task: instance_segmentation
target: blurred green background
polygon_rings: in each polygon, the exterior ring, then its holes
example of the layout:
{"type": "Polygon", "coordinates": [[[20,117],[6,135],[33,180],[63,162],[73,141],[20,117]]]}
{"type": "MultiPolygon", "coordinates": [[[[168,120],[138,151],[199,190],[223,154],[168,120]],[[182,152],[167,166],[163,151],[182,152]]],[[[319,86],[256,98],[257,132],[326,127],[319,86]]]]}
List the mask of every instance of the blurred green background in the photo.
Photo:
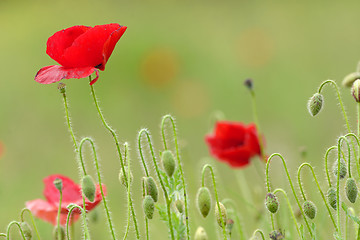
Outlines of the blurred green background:
{"type": "MultiPolygon", "coordinates": [[[[247,236],[264,223],[255,219],[262,213],[265,194],[264,181],[254,168],[262,168],[261,164],[254,164],[244,169],[233,169],[209,157],[203,136],[212,129],[211,115],[219,109],[228,119],[249,123],[253,121],[250,95],[243,85],[245,78],[254,78],[260,123],[265,136],[267,153],[280,152],[287,159],[294,181],[296,168],[301,163],[300,150],[303,146],[307,151],[307,160],[317,167],[317,174],[324,180],[322,163],[325,149],[335,144],[336,137],[347,131],[333,89],[329,86],[324,90],[325,108],[315,119],[309,116],[305,104],[323,80],[334,79],[339,83],[345,75],[354,71],[360,59],[359,1],[300,1],[116,1],[112,0],[94,1],[46,1],[42,0],[24,1],[0,0],[0,64],[1,68],[0,89],[0,137],[4,150],[0,160],[0,231],[4,232],[7,224],[18,216],[26,201],[42,197],[43,177],[58,172],[77,180],[78,175],[72,143],[65,122],[62,98],[55,85],[40,85],[33,80],[36,73],[41,67],[56,64],[45,52],[47,38],[57,31],[75,25],[95,25],[115,22],[129,27],[120,40],[95,86],[104,114],[111,126],[117,130],[121,142],[129,141],[131,148],[131,156],[135,179],[140,179],[142,175],[136,145],[137,133],[143,126],[152,131],[156,149],[161,150],[159,125],[162,115],[169,113],[176,117],[184,167],[189,190],[191,233],[200,225],[205,227],[212,239],[217,239],[214,216],[204,220],[194,207],[196,190],[200,185],[201,166],[206,162],[215,166],[221,198],[232,198],[238,205],[247,236]],[[245,179],[258,210],[250,210],[242,201],[244,191],[238,179],[245,179]]],[[[73,126],[78,137],[90,136],[95,139],[114,220],[119,237],[123,235],[127,215],[125,190],[118,182],[118,160],[111,136],[102,126],[92,101],[87,79],[65,80],[73,126]]],[[[106,229],[105,216],[100,223],[90,223],[94,239],[108,239],[110,235],[106,229]]],[[[356,126],[355,104],[347,89],[341,88],[352,125],[356,126]]],[[[151,225],[152,239],[167,239],[165,224],[158,222],[158,215],[151,225]]],[[[282,165],[275,163],[271,170],[275,186],[285,188],[282,165]]],[[[133,194],[138,215],[142,217],[139,182],[135,180],[133,194]]],[[[49,239],[52,229],[49,224],[38,221],[45,239],[49,239]]],[[[310,179],[305,184],[310,196],[318,197],[313,183],[310,179]]],[[[325,208],[320,206],[320,216],[326,216],[325,208]]],[[[283,229],[289,223],[283,220],[283,229]]],[[[245,196],[250,202],[251,196],[245,196]]],[[[318,231],[326,232],[326,228],[318,231]]]]}

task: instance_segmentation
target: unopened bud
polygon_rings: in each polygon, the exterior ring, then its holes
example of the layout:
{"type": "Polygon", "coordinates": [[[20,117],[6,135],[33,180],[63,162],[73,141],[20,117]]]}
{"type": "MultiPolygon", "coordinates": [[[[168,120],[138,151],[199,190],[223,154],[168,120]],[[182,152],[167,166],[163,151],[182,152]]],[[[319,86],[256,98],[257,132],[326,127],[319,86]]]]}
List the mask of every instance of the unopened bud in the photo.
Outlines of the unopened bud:
{"type": "Polygon", "coordinates": [[[315,204],[313,202],[309,201],[305,201],[303,205],[304,212],[307,217],[311,219],[314,219],[316,215],[317,210],[315,204]]]}
{"type": "Polygon", "coordinates": [[[208,237],[204,228],[202,227],[198,227],[195,234],[194,240],[208,240],[208,237]]]}
{"type": "Polygon", "coordinates": [[[211,207],[211,197],[209,189],[206,187],[202,187],[198,189],[196,201],[197,201],[197,206],[201,214],[204,218],[209,214],[211,207]]]}
{"type": "Polygon", "coordinates": [[[164,169],[166,173],[169,177],[173,177],[172,176],[175,170],[176,162],[175,164],[175,159],[171,151],[167,150],[163,152],[162,153],[162,157],[161,155],[162,160],[162,164],[164,169]]]}
{"type": "Polygon", "coordinates": [[[55,226],[53,232],[53,239],[56,240],[65,240],[65,231],[64,227],[60,226],[59,228],[60,228],[59,230],[57,226],[55,226]],[[59,236],[58,231],[60,231],[60,239],[59,236]]]}
{"type": "Polygon", "coordinates": [[[66,89],[66,84],[61,82],[57,85],[59,86],[57,87],[60,92],[60,93],[64,94],[66,90],[65,87],[66,89]]]}
{"type": "Polygon", "coordinates": [[[346,182],[346,183],[345,187],[346,195],[348,199],[351,203],[355,203],[357,197],[358,191],[358,190],[355,179],[353,178],[348,178],[346,182]]]}
{"type": "Polygon", "coordinates": [[[176,209],[180,212],[178,213],[183,213],[184,211],[184,201],[180,200],[176,200],[175,203],[176,209]]]}
{"type": "Polygon", "coordinates": [[[83,193],[90,202],[94,202],[95,198],[95,196],[96,188],[93,180],[91,176],[89,175],[85,175],[82,179],[81,185],[83,193]]]}
{"type": "Polygon", "coordinates": [[[270,239],[273,240],[278,240],[285,239],[285,236],[280,231],[276,230],[272,231],[269,235],[270,239]]]}
{"type": "Polygon", "coordinates": [[[56,178],[53,182],[53,183],[57,190],[58,189],[60,191],[62,191],[63,185],[62,179],[58,178],[56,178]]]}
{"type": "MultiPolygon", "coordinates": [[[[126,180],[128,179],[125,179],[125,175],[124,175],[122,170],[120,170],[119,177],[119,179],[120,183],[126,187],[127,187],[127,182],[126,180]]],[[[126,176],[129,177],[127,176],[128,172],[128,167],[126,166],[124,166],[126,176]]],[[[130,173],[130,184],[131,184],[133,180],[133,176],[131,172],[130,173]]]]}
{"type": "Polygon", "coordinates": [[[356,101],[357,102],[359,103],[360,101],[360,79],[356,79],[351,88],[351,93],[356,101]]]}
{"type": "Polygon", "coordinates": [[[250,90],[254,89],[253,88],[253,80],[249,78],[250,79],[246,79],[244,82],[244,85],[250,90]]]}
{"type": "Polygon", "coordinates": [[[275,194],[274,194],[270,192],[268,193],[267,193],[265,201],[266,206],[269,211],[274,214],[275,213],[276,213],[279,207],[279,202],[275,194]]]}
{"type": "Polygon", "coordinates": [[[356,80],[359,79],[360,79],[360,72],[353,72],[355,73],[351,73],[344,78],[342,82],[342,85],[346,87],[351,87],[356,80]]]}
{"type": "Polygon", "coordinates": [[[30,240],[32,237],[32,233],[30,225],[26,222],[21,222],[20,225],[26,239],[26,240],[30,240]]]}
{"type": "Polygon", "coordinates": [[[320,93],[316,93],[309,99],[308,103],[308,107],[309,113],[313,116],[317,115],[320,111],[322,109],[323,101],[323,95],[320,94],[320,93]]]}
{"type": "Polygon", "coordinates": [[[340,162],[340,169],[338,172],[338,161],[339,160],[335,161],[333,168],[334,175],[337,176],[339,171],[340,180],[344,178],[346,176],[347,172],[347,168],[346,163],[344,159],[341,159],[340,162]]]}
{"type": "Polygon", "coordinates": [[[217,205],[215,208],[215,213],[216,219],[220,227],[223,227],[224,224],[226,227],[227,219],[227,213],[226,208],[220,201],[219,203],[219,207],[217,205]],[[220,211],[219,213],[219,208],[220,206],[220,211]]]}
{"type": "Polygon", "coordinates": [[[327,192],[327,196],[328,202],[333,209],[336,210],[337,206],[337,200],[336,191],[334,187],[330,187],[332,188],[329,188],[327,192]]]}
{"type": "Polygon", "coordinates": [[[152,219],[153,218],[153,214],[154,212],[155,206],[153,198],[149,195],[146,195],[143,201],[143,208],[145,215],[148,219],[152,219]]]}
{"type": "Polygon", "coordinates": [[[157,202],[158,200],[158,191],[157,186],[154,179],[151,177],[146,177],[145,180],[146,194],[151,196],[153,198],[154,202],[157,202]]]}

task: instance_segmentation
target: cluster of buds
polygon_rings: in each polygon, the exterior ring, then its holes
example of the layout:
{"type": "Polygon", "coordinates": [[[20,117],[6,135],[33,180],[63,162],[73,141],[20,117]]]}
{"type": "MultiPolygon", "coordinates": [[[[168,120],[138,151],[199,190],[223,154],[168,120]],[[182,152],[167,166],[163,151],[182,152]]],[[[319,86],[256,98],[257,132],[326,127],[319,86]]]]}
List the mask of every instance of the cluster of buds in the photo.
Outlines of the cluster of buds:
{"type": "Polygon", "coordinates": [[[144,177],[143,180],[143,182],[145,190],[145,195],[143,201],[143,208],[145,215],[148,219],[152,219],[155,208],[155,202],[159,201],[158,200],[158,191],[157,186],[154,179],[151,177],[144,177]]]}

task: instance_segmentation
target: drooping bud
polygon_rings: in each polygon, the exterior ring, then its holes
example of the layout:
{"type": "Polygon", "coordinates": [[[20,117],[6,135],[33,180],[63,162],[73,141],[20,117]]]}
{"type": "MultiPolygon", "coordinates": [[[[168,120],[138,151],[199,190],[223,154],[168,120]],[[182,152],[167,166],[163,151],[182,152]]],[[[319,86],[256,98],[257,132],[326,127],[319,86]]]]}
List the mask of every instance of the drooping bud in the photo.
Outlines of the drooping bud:
{"type": "Polygon", "coordinates": [[[66,84],[61,82],[57,85],[59,86],[57,87],[60,92],[60,93],[65,94],[66,88],[66,84]]]}
{"type": "Polygon", "coordinates": [[[167,150],[163,152],[162,153],[161,157],[162,161],[162,164],[164,169],[166,173],[169,177],[173,177],[172,176],[175,170],[176,162],[175,164],[175,159],[171,151],[167,150]]]}
{"type": "Polygon", "coordinates": [[[211,207],[211,197],[209,189],[206,187],[202,187],[198,189],[196,201],[197,201],[197,206],[201,214],[204,218],[209,214],[211,207]]]}
{"type": "Polygon", "coordinates": [[[305,201],[303,204],[303,206],[304,212],[307,217],[311,219],[314,219],[316,215],[317,210],[315,204],[313,202],[309,201],[305,201]]]}
{"type": "Polygon", "coordinates": [[[204,228],[202,227],[198,227],[195,234],[194,240],[208,240],[208,237],[204,228]]]}
{"type": "Polygon", "coordinates": [[[96,188],[93,180],[91,176],[89,175],[85,175],[82,179],[81,185],[83,193],[90,202],[94,202],[95,198],[95,196],[96,188]]]}
{"type": "Polygon", "coordinates": [[[343,86],[347,87],[351,87],[353,84],[357,79],[360,79],[360,72],[349,73],[343,80],[342,83],[343,86]]]}
{"type": "Polygon", "coordinates": [[[278,240],[285,239],[285,237],[281,231],[276,230],[272,231],[269,235],[269,236],[271,240],[278,240]]]}
{"type": "Polygon", "coordinates": [[[346,182],[345,188],[346,194],[346,195],[348,199],[351,203],[355,203],[357,197],[358,191],[357,185],[356,184],[356,180],[355,182],[354,178],[348,178],[346,182]]]}
{"type": "Polygon", "coordinates": [[[356,101],[357,102],[359,103],[360,101],[360,79],[356,79],[351,88],[351,93],[356,101]]]}
{"type": "Polygon", "coordinates": [[[144,199],[143,200],[143,208],[145,215],[148,219],[152,219],[153,217],[154,210],[155,208],[155,204],[153,199],[150,195],[146,195],[144,199]]]}
{"type": "Polygon", "coordinates": [[[145,182],[146,194],[151,196],[153,198],[154,202],[157,202],[158,200],[158,189],[154,179],[151,177],[145,177],[145,182]]]}
{"type": "MultiPolygon", "coordinates": [[[[347,172],[347,168],[346,163],[344,159],[341,159],[340,162],[340,170],[339,172],[340,180],[344,178],[346,176],[347,172]]],[[[333,168],[334,175],[337,176],[338,174],[338,161],[339,160],[335,161],[333,168]]]]}
{"type": "Polygon", "coordinates": [[[229,234],[230,235],[231,235],[233,226],[234,224],[234,220],[232,219],[228,219],[226,223],[226,227],[227,231],[229,234]]]}
{"type": "Polygon", "coordinates": [[[53,183],[57,190],[58,189],[60,191],[62,191],[63,185],[62,179],[58,178],[56,178],[53,182],[53,183]]]}
{"type": "Polygon", "coordinates": [[[336,191],[334,187],[330,187],[327,192],[327,197],[329,205],[335,210],[336,210],[337,206],[337,200],[336,191]]]}
{"type": "Polygon", "coordinates": [[[31,240],[32,236],[32,231],[30,225],[26,222],[21,222],[20,225],[26,239],[27,240],[31,240]]]}
{"type": "Polygon", "coordinates": [[[270,192],[268,193],[267,193],[265,201],[266,206],[269,211],[274,214],[275,213],[276,213],[279,207],[279,202],[275,194],[274,194],[270,192]]]}
{"type": "MultiPolygon", "coordinates": [[[[125,179],[125,177],[122,170],[120,170],[119,175],[119,179],[120,183],[126,187],[127,187],[127,183],[125,179]]],[[[130,171],[130,184],[132,183],[133,179],[133,175],[130,171]]],[[[124,166],[125,172],[127,177],[128,170],[128,167],[126,166],[124,166]]]]}
{"type": "Polygon", "coordinates": [[[215,208],[215,216],[218,223],[220,227],[223,227],[224,224],[226,227],[227,221],[227,211],[225,206],[220,202],[219,201],[220,211],[219,213],[219,209],[217,205],[215,208]]]}
{"type": "Polygon", "coordinates": [[[182,214],[184,211],[184,201],[180,200],[176,200],[175,203],[176,208],[179,212],[180,213],[182,214]]]}
{"type": "Polygon", "coordinates": [[[323,95],[320,94],[320,93],[316,93],[309,99],[308,103],[308,107],[309,113],[313,116],[317,115],[320,111],[322,109],[323,101],[323,95]]]}
{"type": "Polygon", "coordinates": [[[60,233],[60,237],[59,239],[58,228],[59,227],[55,226],[53,232],[53,239],[56,240],[65,240],[65,231],[64,227],[60,226],[59,228],[61,229],[59,229],[60,233]]]}

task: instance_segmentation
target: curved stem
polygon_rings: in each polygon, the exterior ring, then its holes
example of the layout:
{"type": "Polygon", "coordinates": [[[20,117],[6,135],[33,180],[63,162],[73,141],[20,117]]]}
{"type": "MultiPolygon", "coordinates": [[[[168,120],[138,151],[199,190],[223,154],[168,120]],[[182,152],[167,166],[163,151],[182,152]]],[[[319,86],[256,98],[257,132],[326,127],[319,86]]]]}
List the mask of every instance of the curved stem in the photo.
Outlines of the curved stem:
{"type": "MultiPolygon", "coordinates": [[[[354,133],[348,133],[343,137],[350,137],[354,138],[357,144],[359,150],[360,147],[360,143],[358,135],[357,137],[354,133]]],[[[354,157],[356,162],[357,170],[360,178],[360,168],[359,161],[360,159],[358,159],[356,158],[355,149],[354,150],[354,157]]]]}
{"type": "Polygon", "coordinates": [[[163,142],[165,150],[167,150],[167,147],[165,133],[165,123],[168,119],[171,123],[173,132],[177,161],[177,166],[179,167],[184,195],[185,214],[185,218],[187,233],[187,239],[190,240],[190,230],[189,225],[188,202],[186,189],[186,185],[183,171],[181,162],[180,157],[178,142],[176,130],[176,127],[174,118],[170,115],[166,115],[162,118],[161,129],[163,141],[163,142]]]}
{"type": "Polygon", "coordinates": [[[130,204],[131,192],[131,174],[130,163],[129,159],[127,162],[127,159],[129,155],[128,143],[126,143],[124,144],[125,152],[124,159],[127,164],[128,169],[127,170],[127,177],[128,175],[127,182],[127,195],[128,199],[127,204],[128,202],[128,208],[127,225],[125,233],[123,239],[124,240],[126,239],[129,231],[130,226],[131,212],[130,204]]]}
{"type": "Polygon", "coordinates": [[[330,177],[328,167],[328,156],[331,150],[333,150],[337,148],[337,146],[333,146],[329,148],[328,148],[325,154],[325,158],[324,156],[325,162],[325,169],[328,182],[330,188],[332,186],[330,177]]]}
{"type": "MultiPolygon", "coordinates": [[[[66,231],[67,239],[70,240],[69,227],[70,218],[73,210],[76,208],[78,208],[81,212],[82,218],[83,216],[84,230],[84,238],[90,240],[90,235],[88,229],[86,218],[86,210],[81,207],[77,205],[72,203],[73,204],[69,204],[67,207],[69,210],[67,217],[66,226],[66,231]]],[[[59,228],[58,227],[58,232],[61,232],[59,228]]],[[[57,238],[60,239],[62,238],[57,238]]]]}
{"type": "Polygon", "coordinates": [[[6,237],[8,236],[4,233],[0,233],[0,237],[6,237]]]}
{"type": "Polygon", "coordinates": [[[20,231],[21,235],[24,240],[26,240],[26,238],[22,229],[19,223],[20,222],[15,221],[11,221],[13,222],[10,222],[7,228],[7,230],[6,234],[7,240],[10,240],[10,230],[13,224],[14,226],[14,224],[17,225],[20,231]]]}
{"type": "Polygon", "coordinates": [[[286,174],[288,178],[289,183],[293,194],[300,210],[304,220],[306,224],[308,229],[311,236],[313,236],[313,234],[310,227],[308,222],[306,218],[301,205],[297,196],[291,179],[287,168],[286,163],[284,159],[281,154],[277,153],[273,153],[268,159],[268,160],[266,164],[266,174],[265,172],[267,185],[268,192],[271,192],[270,188],[269,173],[269,169],[270,163],[272,159],[274,156],[278,156],[282,161],[286,174]]]}
{"type": "Polygon", "coordinates": [[[206,186],[205,185],[205,172],[207,168],[209,169],[212,179],[213,186],[214,190],[215,198],[217,203],[217,207],[220,214],[219,214],[222,225],[223,233],[224,240],[228,239],[227,238],[226,231],[226,224],[221,213],[221,210],[219,202],[217,189],[216,186],[215,176],[211,165],[209,164],[205,164],[202,170],[202,187],[206,186]]]}
{"type": "Polygon", "coordinates": [[[175,239],[174,234],[171,216],[170,205],[171,207],[171,199],[169,198],[167,190],[163,182],[159,169],[154,152],[153,147],[150,136],[150,135],[148,131],[149,130],[143,129],[139,132],[139,137],[140,139],[142,135],[145,134],[147,141],[149,145],[150,150],[152,157],[153,163],[159,180],[164,193],[164,195],[166,202],[167,208],[168,220],[170,231],[171,239],[173,240],[175,239]]]}
{"type": "Polygon", "coordinates": [[[36,225],[34,219],[32,212],[27,208],[23,208],[20,214],[20,215],[21,222],[24,222],[25,218],[24,220],[24,213],[27,212],[29,213],[31,220],[33,226],[38,239],[40,240],[40,236],[36,225]]]}
{"type": "MultiPolygon", "coordinates": [[[[142,148],[141,137],[144,131],[146,131],[146,129],[141,129],[138,135],[138,147],[140,156],[142,163],[145,173],[146,177],[149,177],[149,172],[147,167],[146,162],[144,158],[142,148]]],[[[151,144],[150,142],[149,144],[151,144]]]]}
{"type": "Polygon", "coordinates": [[[261,236],[262,240],[265,240],[265,237],[263,232],[261,231],[263,230],[257,229],[256,229],[253,234],[253,237],[255,237],[256,233],[259,233],[261,236]]]}
{"type": "Polygon", "coordinates": [[[76,153],[78,150],[78,148],[76,140],[75,135],[72,128],[70,118],[68,108],[68,106],[67,99],[65,91],[63,94],[62,92],[63,98],[65,111],[66,115],[66,119],[69,131],[73,141],[75,147],[76,153]]]}

